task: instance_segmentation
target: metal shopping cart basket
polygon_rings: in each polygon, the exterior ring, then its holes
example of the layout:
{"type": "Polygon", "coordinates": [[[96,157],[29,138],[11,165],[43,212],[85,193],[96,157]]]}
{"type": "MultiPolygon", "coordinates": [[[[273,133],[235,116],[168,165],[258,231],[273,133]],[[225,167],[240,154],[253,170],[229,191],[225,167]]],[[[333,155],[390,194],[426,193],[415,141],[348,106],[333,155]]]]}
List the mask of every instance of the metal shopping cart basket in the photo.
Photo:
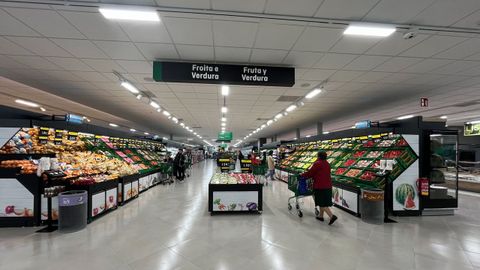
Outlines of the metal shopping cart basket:
{"type": "Polygon", "coordinates": [[[173,179],[173,165],[168,163],[163,163],[161,166],[161,173],[166,176],[162,182],[163,185],[168,184],[166,183],[170,184],[174,182],[173,179]]]}
{"type": "MultiPolygon", "coordinates": [[[[300,175],[296,174],[290,174],[288,178],[288,189],[293,192],[294,192],[294,196],[288,198],[288,210],[291,211],[293,207],[291,202],[295,199],[295,206],[297,213],[299,217],[303,217],[303,213],[300,204],[302,199],[306,197],[313,196],[313,179],[309,178],[310,179],[302,179],[300,175]],[[306,181],[303,184],[302,181],[306,181]]],[[[315,207],[315,215],[318,216],[320,211],[315,207]]]]}
{"type": "Polygon", "coordinates": [[[267,170],[267,166],[265,165],[260,164],[258,165],[253,165],[252,163],[252,173],[255,177],[256,178],[258,183],[266,183],[265,175],[267,170]]]}

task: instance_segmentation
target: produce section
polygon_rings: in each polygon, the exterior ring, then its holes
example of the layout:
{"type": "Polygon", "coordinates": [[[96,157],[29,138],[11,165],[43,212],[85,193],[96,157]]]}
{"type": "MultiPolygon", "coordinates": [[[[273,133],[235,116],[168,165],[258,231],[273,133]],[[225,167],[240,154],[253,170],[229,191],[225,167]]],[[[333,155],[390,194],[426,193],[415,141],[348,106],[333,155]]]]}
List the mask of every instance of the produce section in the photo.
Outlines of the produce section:
{"type": "Polygon", "coordinates": [[[263,197],[263,185],[259,183],[252,174],[238,173],[217,173],[213,175],[209,184],[209,210],[212,214],[222,212],[260,212],[264,209],[262,203],[263,197]]]}

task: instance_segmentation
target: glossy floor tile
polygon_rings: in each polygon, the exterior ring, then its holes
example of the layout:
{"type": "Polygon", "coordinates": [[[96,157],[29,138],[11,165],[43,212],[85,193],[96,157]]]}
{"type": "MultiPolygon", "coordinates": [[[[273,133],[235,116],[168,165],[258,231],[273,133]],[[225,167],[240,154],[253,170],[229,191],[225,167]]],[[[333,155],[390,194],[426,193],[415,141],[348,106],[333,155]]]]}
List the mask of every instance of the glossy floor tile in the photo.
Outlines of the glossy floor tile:
{"type": "Polygon", "coordinates": [[[460,207],[455,216],[439,217],[416,217],[396,218],[397,224],[373,225],[364,223],[359,219],[336,209],[339,220],[334,226],[329,226],[314,219],[311,199],[304,200],[305,216],[300,218],[287,210],[287,199],[290,195],[286,183],[275,181],[264,189],[264,212],[260,215],[224,215],[210,216],[207,210],[208,182],[215,169],[213,160],[194,165],[191,176],[187,181],[168,186],[157,186],[144,193],[137,199],[88,225],[86,229],[76,233],[64,234],[57,232],[46,234],[34,233],[39,228],[0,228],[0,269],[59,269],[152,270],[169,269],[188,270],[211,269],[219,270],[238,269],[318,269],[357,270],[396,269],[400,270],[419,269],[480,269],[480,197],[464,195],[460,196],[460,207]]]}

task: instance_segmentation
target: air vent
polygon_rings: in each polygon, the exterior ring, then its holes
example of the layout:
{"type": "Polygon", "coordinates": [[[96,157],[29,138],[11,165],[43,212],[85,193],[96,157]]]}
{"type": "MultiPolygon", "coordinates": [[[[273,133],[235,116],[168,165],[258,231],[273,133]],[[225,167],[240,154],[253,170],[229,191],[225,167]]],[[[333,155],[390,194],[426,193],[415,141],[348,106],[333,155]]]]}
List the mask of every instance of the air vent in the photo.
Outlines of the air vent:
{"type": "Polygon", "coordinates": [[[302,97],[300,96],[281,96],[276,100],[279,102],[292,102],[296,101],[302,97]]]}
{"type": "Polygon", "coordinates": [[[480,103],[477,101],[468,101],[470,102],[466,102],[453,105],[453,107],[467,107],[477,105],[480,103]]]}

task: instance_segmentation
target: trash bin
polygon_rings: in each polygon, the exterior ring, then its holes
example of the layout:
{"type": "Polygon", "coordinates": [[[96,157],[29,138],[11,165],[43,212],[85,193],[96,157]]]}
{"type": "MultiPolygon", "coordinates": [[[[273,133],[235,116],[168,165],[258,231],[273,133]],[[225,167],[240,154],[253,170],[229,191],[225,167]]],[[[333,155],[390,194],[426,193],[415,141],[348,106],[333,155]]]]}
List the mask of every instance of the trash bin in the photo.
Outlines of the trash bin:
{"type": "Polygon", "coordinates": [[[73,190],[60,193],[58,198],[59,206],[59,212],[58,225],[59,231],[66,232],[71,232],[75,231],[80,230],[86,227],[87,223],[88,194],[87,191],[79,190],[73,190]]]}
{"type": "Polygon", "coordinates": [[[378,224],[383,224],[384,220],[384,191],[381,189],[377,189],[371,188],[373,189],[362,189],[361,193],[360,212],[362,220],[367,223],[378,224]]]}

